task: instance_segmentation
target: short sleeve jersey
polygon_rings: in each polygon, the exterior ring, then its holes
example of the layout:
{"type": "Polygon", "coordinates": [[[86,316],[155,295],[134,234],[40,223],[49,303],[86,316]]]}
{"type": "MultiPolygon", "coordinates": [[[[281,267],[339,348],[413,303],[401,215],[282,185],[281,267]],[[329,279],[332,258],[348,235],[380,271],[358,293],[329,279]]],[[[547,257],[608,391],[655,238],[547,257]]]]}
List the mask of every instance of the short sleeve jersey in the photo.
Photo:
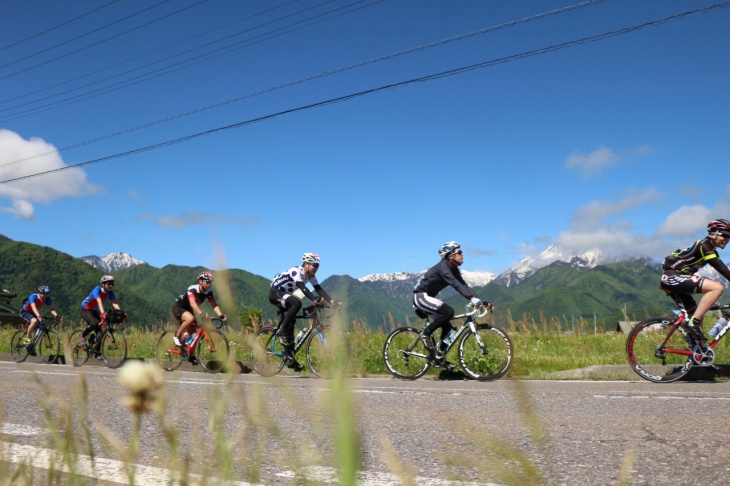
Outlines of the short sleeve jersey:
{"type": "Polygon", "coordinates": [[[275,276],[271,284],[271,288],[288,293],[294,292],[298,287],[298,283],[300,282],[304,284],[310,283],[315,287],[319,285],[319,284],[315,276],[309,277],[306,275],[302,266],[295,266],[275,276]]]}
{"type": "Polygon", "coordinates": [[[718,253],[713,246],[708,238],[696,241],[693,245],[683,250],[677,250],[673,253],[665,258],[662,266],[665,271],[675,271],[684,274],[691,275],[697,272],[703,267],[708,264],[716,270],[725,278],[730,281],[730,270],[719,257],[718,253]]]}
{"type": "Polygon", "coordinates": [[[211,288],[204,292],[201,291],[199,284],[194,284],[189,286],[185,293],[179,296],[176,301],[179,306],[192,313],[191,301],[194,300],[198,306],[202,304],[207,299],[214,308],[217,304],[211,288]]]}
{"type": "Polygon", "coordinates": [[[108,299],[114,302],[115,298],[115,295],[113,291],[106,291],[100,286],[98,286],[93,289],[91,293],[81,304],[82,309],[89,310],[99,310],[98,307],[97,298],[101,299],[102,303],[108,299]]]}
{"type": "Polygon", "coordinates": [[[29,296],[25,301],[21,311],[32,311],[31,305],[35,304],[36,308],[39,308],[44,305],[52,305],[52,302],[50,296],[47,296],[45,300],[42,300],[38,294],[34,293],[29,296]]]}

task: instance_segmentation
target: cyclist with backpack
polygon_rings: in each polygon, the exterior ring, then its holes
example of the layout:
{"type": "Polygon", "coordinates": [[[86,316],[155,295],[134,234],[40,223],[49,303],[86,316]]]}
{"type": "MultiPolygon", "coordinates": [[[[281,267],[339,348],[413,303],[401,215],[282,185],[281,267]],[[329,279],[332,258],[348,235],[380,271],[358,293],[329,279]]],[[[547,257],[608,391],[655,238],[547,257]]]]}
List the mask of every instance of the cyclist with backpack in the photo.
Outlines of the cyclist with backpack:
{"type": "MultiPolygon", "coordinates": [[[[440,262],[428,270],[418,281],[414,287],[413,305],[419,317],[426,318],[429,314],[433,318],[431,322],[421,333],[422,341],[432,354],[442,350],[434,348],[431,336],[436,329],[441,328],[441,340],[443,344],[443,350],[453,340],[456,330],[450,321],[455,316],[455,311],[451,306],[436,298],[437,294],[446,287],[450,286],[476,306],[486,305],[488,310],[493,310],[493,305],[490,301],[483,303],[473,290],[467,285],[462,276],[459,267],[465,260],[459,243],[450,241],[441,246],[438,252],[441,258],[440,262]]],[[[444,361],[443,365],[448,371],[456,367],[451,363],[444,361]]]]}
{"type": "Polygon", "coordinates": [[[702,329],[702,321],[705,314],[722,295],[724,288],[721,284],[710,279],[697,275],[698,271],[707,264],[711,266],[730,283],[730,270],[720,258],[716,248],[724,249],[730,238],[730,221],[723,219],[716,219],[707,224],[708,236],[696,242],[684,250],[677,250],[665,258],[662,267],[664,271],[660,286],[672,296],[679,307],[685,309],[691,317],[690,321],[686,327],[699,341],[707,341],[702,329]],[[698,305],[691,294],[703,294],[698,305]]]}
{"type": "Polygon", "coordinates": [[[28,325],[23,343],[26,346],[32,343],[33,334],[37,324],[42,320],[39,309],[44,305],[48,306],[49,310],[54,317],[58,318],[58,314],[52,305],[52,301],[50,295],[50,288],[45,285],[40,285],[36,292],[32,294],[23,301],[22,306],[19,313],[21,317],[28,325]]]}
{"type": "Polygon", "coordinates": [[[302,259],[302,265],[292,267],[287,270],[276,275],[271,284],[269,298],[270,303],[277,307],[285,316],[277,332],[277,336],[284,348],[285,360],[288,367],[298,372],[303,370],[303,366],[297,362],[294,356],[294,327],[296,315],[302,306],[301,300],[306,297],[317,305],[324,305],[326,301],[335,304],[316,279],[315,275],[320,265],[320,257],[314,253],[304,253],[302,259]],[[306,286],[307,282],[311,284],[319,296],[315,296],[306,286]]]}
{"type": "MultiPolygon", "coordinates": [[[[173,338],[175,345],[181,348],[184,344],[182,338],[187,328],[196,321],[196,316],[207,319],[208,315],[200,307],[206,299],[221,320],[226,321],[227,317],[223,313],[216,301],[211,288],[213,277],[212,273],[208,271],[203,271],[198,276],[197,283],[188,287],[185,293],[181,294],[174,303],[171,310],[173,316],[179,324],[178,329],[173,338]]],[[[191,362],[195,358],[191,356],[191,362]]]]}
{"type": "MultiPolygon", "coordinates": [[[[114,277],[110,275],[105,275],[100,280],[100,285],[95,287],[87,297],[81,302],[81,317],[88,325],[79,338],[79,344],[86,345],[88,337],[93,331],[95,336],[99,336],[101,329],[100,322],[106,318],[104,311],[104,301],[109,300],[114,309],[121,310],[119,305],[115,302],[115,296],[113,289],[115,282],[114,277]]],[[[102,359],[100,354],[97,353],[97,358],[102,359]]]]}

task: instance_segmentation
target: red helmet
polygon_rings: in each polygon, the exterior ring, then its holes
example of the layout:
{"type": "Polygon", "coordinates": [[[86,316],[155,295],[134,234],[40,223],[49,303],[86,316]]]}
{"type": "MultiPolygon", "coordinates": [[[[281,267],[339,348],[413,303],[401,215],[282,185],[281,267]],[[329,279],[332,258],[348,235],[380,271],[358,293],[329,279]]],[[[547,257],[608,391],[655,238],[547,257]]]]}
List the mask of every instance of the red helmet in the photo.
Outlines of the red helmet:
{"type": "Polygon", "coordinates": [[[725,219],[716,219],[707,224],[709,225],[707,227],[709,233],[718,232],[718,231],[722,233],[727,236],[730,236],[730,222],[725,219]]]}

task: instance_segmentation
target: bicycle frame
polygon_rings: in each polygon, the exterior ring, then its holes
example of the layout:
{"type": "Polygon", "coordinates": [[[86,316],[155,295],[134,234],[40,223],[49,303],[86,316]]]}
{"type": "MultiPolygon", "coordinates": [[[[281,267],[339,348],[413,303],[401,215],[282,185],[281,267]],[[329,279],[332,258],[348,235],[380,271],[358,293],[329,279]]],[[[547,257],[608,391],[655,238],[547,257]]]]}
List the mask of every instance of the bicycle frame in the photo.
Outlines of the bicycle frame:
{"type": "MultiPolygon", "coordinates": [[[[476,318],[480,318],[486,315],[488,311],[486,307],[477,308],[468,303],[468,307],[473,307],[473,310],[464,313],[459,315],[455,315],[451,320],[454,320],[466,318],[458,328],[452,342],[440,353],[444,356],[458,343],[462,335],[469,330],[475,335],[477,342],[482,350],[484,351],[485,347],[477,331],[477,324],[474,319],[476,318]]],[[[429,315],[428,323],[426,327],[431,323],[430,317],[429,315]]]]}
{"type": "MultiPolygon", "coordinates": [[[[204,325],[202,325],[195,321],[188,327],[188,334],[193,335],[193,340],[189,345],[185,345],[181,348],[173,347],[167,351],[175,355],[181,355],[184,349],[187,356],[194,356],[197,347],[202,338],[207,337],[206,341],[209,351],[216,352],[215,344],[209,337],[204,325]]],[[[215,326],[216,330],[223,327],[224,323],[221,319],[211,319],[212,322],[219,322],[215,326]]]]}

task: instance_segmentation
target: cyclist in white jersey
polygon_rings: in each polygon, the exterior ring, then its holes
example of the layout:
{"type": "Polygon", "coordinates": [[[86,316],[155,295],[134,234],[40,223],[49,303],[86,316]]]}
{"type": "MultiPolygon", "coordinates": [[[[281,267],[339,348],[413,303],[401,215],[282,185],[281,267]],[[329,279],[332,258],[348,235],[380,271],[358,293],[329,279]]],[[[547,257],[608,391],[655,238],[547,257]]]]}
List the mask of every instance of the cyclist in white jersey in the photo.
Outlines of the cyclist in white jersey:
{"type": "Polygon", "coordinates": [[[320,264],[320,257],[314,253],[304,253],[302,260],[302,265],[292,267],[285,271],[276,275],[271,284],[269,299],[271,303],[280,309],[284,316],[282,324],[279,328],[277,335],[284,347],[287,366],[298,372],[304,368],[296,360],[293,353],[294,343],[293,335],[295,318],[302,306],[301,299],[306,297],[317,305],[323,305],[327,302],[335,303],[320,285],[315,276],[320,264]],[[308,282],[312,286],[319,296],[313,294],[307,287],[308,282]]]}

